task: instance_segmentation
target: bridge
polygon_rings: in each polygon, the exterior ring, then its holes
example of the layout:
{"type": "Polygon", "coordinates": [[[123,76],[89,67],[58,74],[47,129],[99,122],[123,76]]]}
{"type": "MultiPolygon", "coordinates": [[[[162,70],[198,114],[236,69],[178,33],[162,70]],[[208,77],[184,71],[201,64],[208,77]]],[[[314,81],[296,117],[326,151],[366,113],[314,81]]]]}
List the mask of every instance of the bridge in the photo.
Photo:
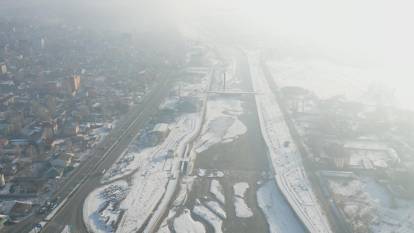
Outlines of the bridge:
{"type": "Polygon", "coordinates": [[[211,90],[207,92],[210,94],[214,94],[227,95],[252,95],[259,94],[255,91],[251,91],[235,90],[221,90],[213,91],[215,90],[211,90]]]}

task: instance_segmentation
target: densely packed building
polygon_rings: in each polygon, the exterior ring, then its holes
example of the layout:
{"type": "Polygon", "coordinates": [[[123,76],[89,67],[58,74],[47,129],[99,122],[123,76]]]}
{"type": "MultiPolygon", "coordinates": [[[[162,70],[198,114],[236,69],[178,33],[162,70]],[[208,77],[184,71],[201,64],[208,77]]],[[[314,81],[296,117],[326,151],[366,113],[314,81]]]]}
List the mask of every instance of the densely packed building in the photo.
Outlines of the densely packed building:
{"type": "Polygon", "coordinates": [[[12,216],[24,216],[13,212],[22,209],[25,214],[29,202],[16,202],[17,199],[30,199],[32,204],[42,204],[58,186],[59,179],[69,174],[88,155],[88,151],[110,131],[115,122],[133,106],[140,102],[141,98],[152,88],[158,76],[157,72],[172,65],[165,62],[167,58],[159,51],[148,51],[150,48],[142,48],[140,38],[134,38],[129,34],[118,34],[113,32],[99,33],[66,25],[46,26],[31,25],[26,22],[4,20],[0,22],[0,214],[12,216]],[[163,61],[160,66],[159,59],[163,61]]]}

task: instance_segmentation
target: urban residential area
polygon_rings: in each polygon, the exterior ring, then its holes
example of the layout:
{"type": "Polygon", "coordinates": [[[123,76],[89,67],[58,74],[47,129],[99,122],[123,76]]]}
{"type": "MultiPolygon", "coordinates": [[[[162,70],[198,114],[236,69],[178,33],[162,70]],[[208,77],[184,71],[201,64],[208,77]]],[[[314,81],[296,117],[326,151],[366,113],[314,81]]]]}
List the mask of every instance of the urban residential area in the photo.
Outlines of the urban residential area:
{"type": "Polygon", "coordinates": [[[311,3],[303,0],[254,2],[250,0],[209,1],[113,0],[66,1],[43,0],[6,0],[0,4],[0,233],[414,233],[414,114],[411,54],[414,50],[407,24],[412,17],[408,5],[400,6],[388,0],[366,3],[316,0],[311,3]]]}

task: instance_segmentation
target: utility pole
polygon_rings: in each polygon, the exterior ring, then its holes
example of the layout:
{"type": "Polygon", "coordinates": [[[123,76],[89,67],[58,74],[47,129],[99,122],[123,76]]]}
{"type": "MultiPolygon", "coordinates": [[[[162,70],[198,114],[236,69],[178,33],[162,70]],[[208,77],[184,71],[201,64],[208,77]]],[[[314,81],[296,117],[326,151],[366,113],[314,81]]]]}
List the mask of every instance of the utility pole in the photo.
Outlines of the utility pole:
{"type": "Polygon", "coordinates": [[[227,90],[226,89],[226,73],[224,70],[223,75],[223,91],[227,90]]]}

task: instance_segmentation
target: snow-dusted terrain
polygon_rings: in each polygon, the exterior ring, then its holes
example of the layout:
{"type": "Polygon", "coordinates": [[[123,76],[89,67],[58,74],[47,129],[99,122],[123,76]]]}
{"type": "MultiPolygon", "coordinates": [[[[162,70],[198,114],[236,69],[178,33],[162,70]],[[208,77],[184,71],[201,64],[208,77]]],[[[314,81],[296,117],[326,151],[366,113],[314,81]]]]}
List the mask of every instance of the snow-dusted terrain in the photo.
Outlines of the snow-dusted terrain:
{"type": "Polygon", "coordinates": [[[211,224],[214,229],[214,232],[217,233],[222,233],[222,224],[223,222],[219,217],[206,207],[202,205],[199,204],[199,205],[194,206],[193,211],[194,214],[200,217],[206,221],[210,224],[211,224]]]}
{"type": "Polygon", "coordinates": [[[213,145],[219,143],[228,143],[233,141],[241,135],[245,134],[247,130],[246,126],[237,118],[243,113],[242,101],[238,100],[234,100],[215,98],[210,98],[207,103],[207,108],[206,117],[203,129],[201,134],[202,136],[197,140],[196,145],[196,152],[200,153],[206,150],[213,145]]]}
{"type": "Polygon", "coordinates": [[[408,101],[412,95],[407,87],[404,86],[404,82],[400,80],[389,79],[390,76],[395,76],[395,74],[388,73],[379,67],[364,67],[345,64],[325,58],[299,58],[293,56],[285,58],[280,57],[276,60],[268,63],[271,72],[276,75],[272,76],[280,86],[298,86],[309,90],[317,94],[320,98],[324,99],[336,96],[344,96],[349,100],[372,104],[394,105],[395,104],[405,108],[413,109],[413,104],[408,101]]]}
{"type": "Polygon", "coordinates": [[[210,191],[221,204],[225,204],[225,197],[223,193],[223,188],[218,180],[212,180],[210,186],[210,191]]]}
{"type": "Polygon", "coordinates": [[[120,209],[115,207],[126,197],[128,190],[128,186],[127,182],[123,181],[118,181],[113,183],[99,188],[90,193],[86,199],[84,203],[83,214],[84,221],[87,228],[90,232],[99,233],[113,232],[118,221],[121,213],[120,209]]]}
{"type": "Polygon", "coordinates": [[[311,233],[321,232],[332,232],[326,216],[324,214],[313,191],[310,183],[303,167],[301,155],[292,138],[275,95],[270,88],[262,71],[260,65],[258,53],[249,53],[250,70],[252,74],[253,88],[261,94],[255,96],[263,137],[269,149],[269,154],[273,167],[276,172],[275,179],[282,192],[294,210],[311,233]]]}
{"type": "Polygon", "coordinates": [[[249,187],[249,184],[245,182],[240,182],[233,185],[234,194],[239,197],[244,198],[246,192],[249,187]]]}
{"type": "Polygon", "coordinates": [[[414,215],[412,215],[414,208],[414,202],[402,200],[397,198],[393,199],[391,194],[387,188],[371,178],[365,177],[358,177],[354,179],[336,179],[332,178],[328,180],[328,184],[331,191],[334,195],[335,200],[339,206],[343,206],[343,210],[346,218],[352,223],[353,227],[357,227],[363,225],[367,229],[374,233],[390,233],[395,232],[410,233],[414,233],[414,215]]]}
{"type": "Polygon", "coordinates": [[[253,212],[252,211],[248,206],[245,201],[245,200],[239,197],[235,197],[234,202],[236,214],[237,217],[242,218],[248,218],[253,216],[253,212]]]}
{"type": "MultiPolygon", "coordinates": [[[[169,205],[178,185],[178,179],[182,161],[188,161],[187,154],[188,144],[193,141],[195,137],[201,130],[201,124],[203,113],[199,108],[195,113],[183,113],[179,116],[176,116],[172,122],[163,124],[162,139],[157,145],[143,146],[139,143],[141,139],[141,136],[136,136],[128,147],[118,160],[105,174],[102,182],[114,184],[114,181],[120,179],[128,179],[129,182],[128,191],[121,201],[117,205],[119,211],[122,211],[122,215],[118,215],[117,222],[111,229],[107,228],[103,228],[94,223],[94,218],[85,217],[85,225],[96,225],[96,228],[90,228],[92,232],[112,232],[116,229],[117,233],[125,233],[136,232],[142,230],[145,232],[153,232],[169,205]]],[[[205,76],[194,83],[181,82],[178,89],[180,98],[187,96],[205,100],[206,95],[207,85],[210,75],[204,71],[199,74],[205,74],[205,76]]],[[[91,194],[90,199],[84,206],[85,216],[90,216],[90,213],[99,212],[99,200],[96,196],[91,194]]],[[[178,97],[170,97],[159,106],[160,109],[174,109],[177,105],[181,103],[178,97]]],[[[181,217],[183,218],[177,222],[176,227],[181,227],[180,229],[185,230],[179,221],[187,221],[189,215],[181,217]]],[[[169,232],[169,228],[165,224],[159,228],[161,232],[169,232]]],[[[194,229],[200,229],[200,223],[195,222],[194,229]]],[[[185,201],[187,195],[182,195],[182,201],[185,201]]],[[[144,134],[143,140],[147,139],[144,134]]],[[[188,229],[190,233],[193,230],[188,229]]],[[[197,106],[196,100],[194,105],[197,106]]],[[[140,133],[146,133],[146,131],[140,133]]]]}
{"type": "Polygon", "coordinates": [[[305,233],[306,231],[302,226],[302,224],[296,217],[290,206],[289,206],[287,202],[283,201],[284,197],[277,189],[276,185],[274,181],[266,181],[257,191],[257,198],[258,204],[261,209],[265,215],[269,225],[270,232],[281,233],[305,233]]]}
{"type": "Polygon", "coordinates": [[[169,182],[176,182],[176,179],[171,179],[178,165],[178,161],[173,157],[169,157],[168,150],[176,150],[183,141],[186,136],[191,134],[195,129],[196,125],[197,115],[189,114],[184,116],[174,125],[170,126],[170,133],[162,144],[156,147],[155,151],[139,158],[141,168],[132,177],[132,183],[129,194],[121,204],[121,208],[126,210],[116,232],[132,232],[138,230],[149,216],[163,196],[169,190],[168,187],[169,182]]]}
{"type": "Polygon", "coordinates": [[[242,182],[238,183],[237,183],[233,186],[235,198],[234,196],[234,203],[236,214],[237,217],[242,218],[248,218],[253,216],[253,213],[251,209],[250,209],[245,201],[245,194],[247,190],[249,187],[248,183],[242,182]]]}
{"type": "Polygon", "coordinates": [[[185,233],[204,233],[206,232],[205,228],[203,224],[199,222],[194,220],[191,215],[191,212],[187,209],[185,209],[183,213],[181,215],[174,219],[174,229],[176,232],[185,233]]]}
{"type": "Polygon", "coordinates": [[[206,203],[205,201],[205,206],[207,207],[217,215],[221,218],[224,219],[227,217],[225,210],[221,207],[219,203],[215,201],[207,201],[206,203]]]}

